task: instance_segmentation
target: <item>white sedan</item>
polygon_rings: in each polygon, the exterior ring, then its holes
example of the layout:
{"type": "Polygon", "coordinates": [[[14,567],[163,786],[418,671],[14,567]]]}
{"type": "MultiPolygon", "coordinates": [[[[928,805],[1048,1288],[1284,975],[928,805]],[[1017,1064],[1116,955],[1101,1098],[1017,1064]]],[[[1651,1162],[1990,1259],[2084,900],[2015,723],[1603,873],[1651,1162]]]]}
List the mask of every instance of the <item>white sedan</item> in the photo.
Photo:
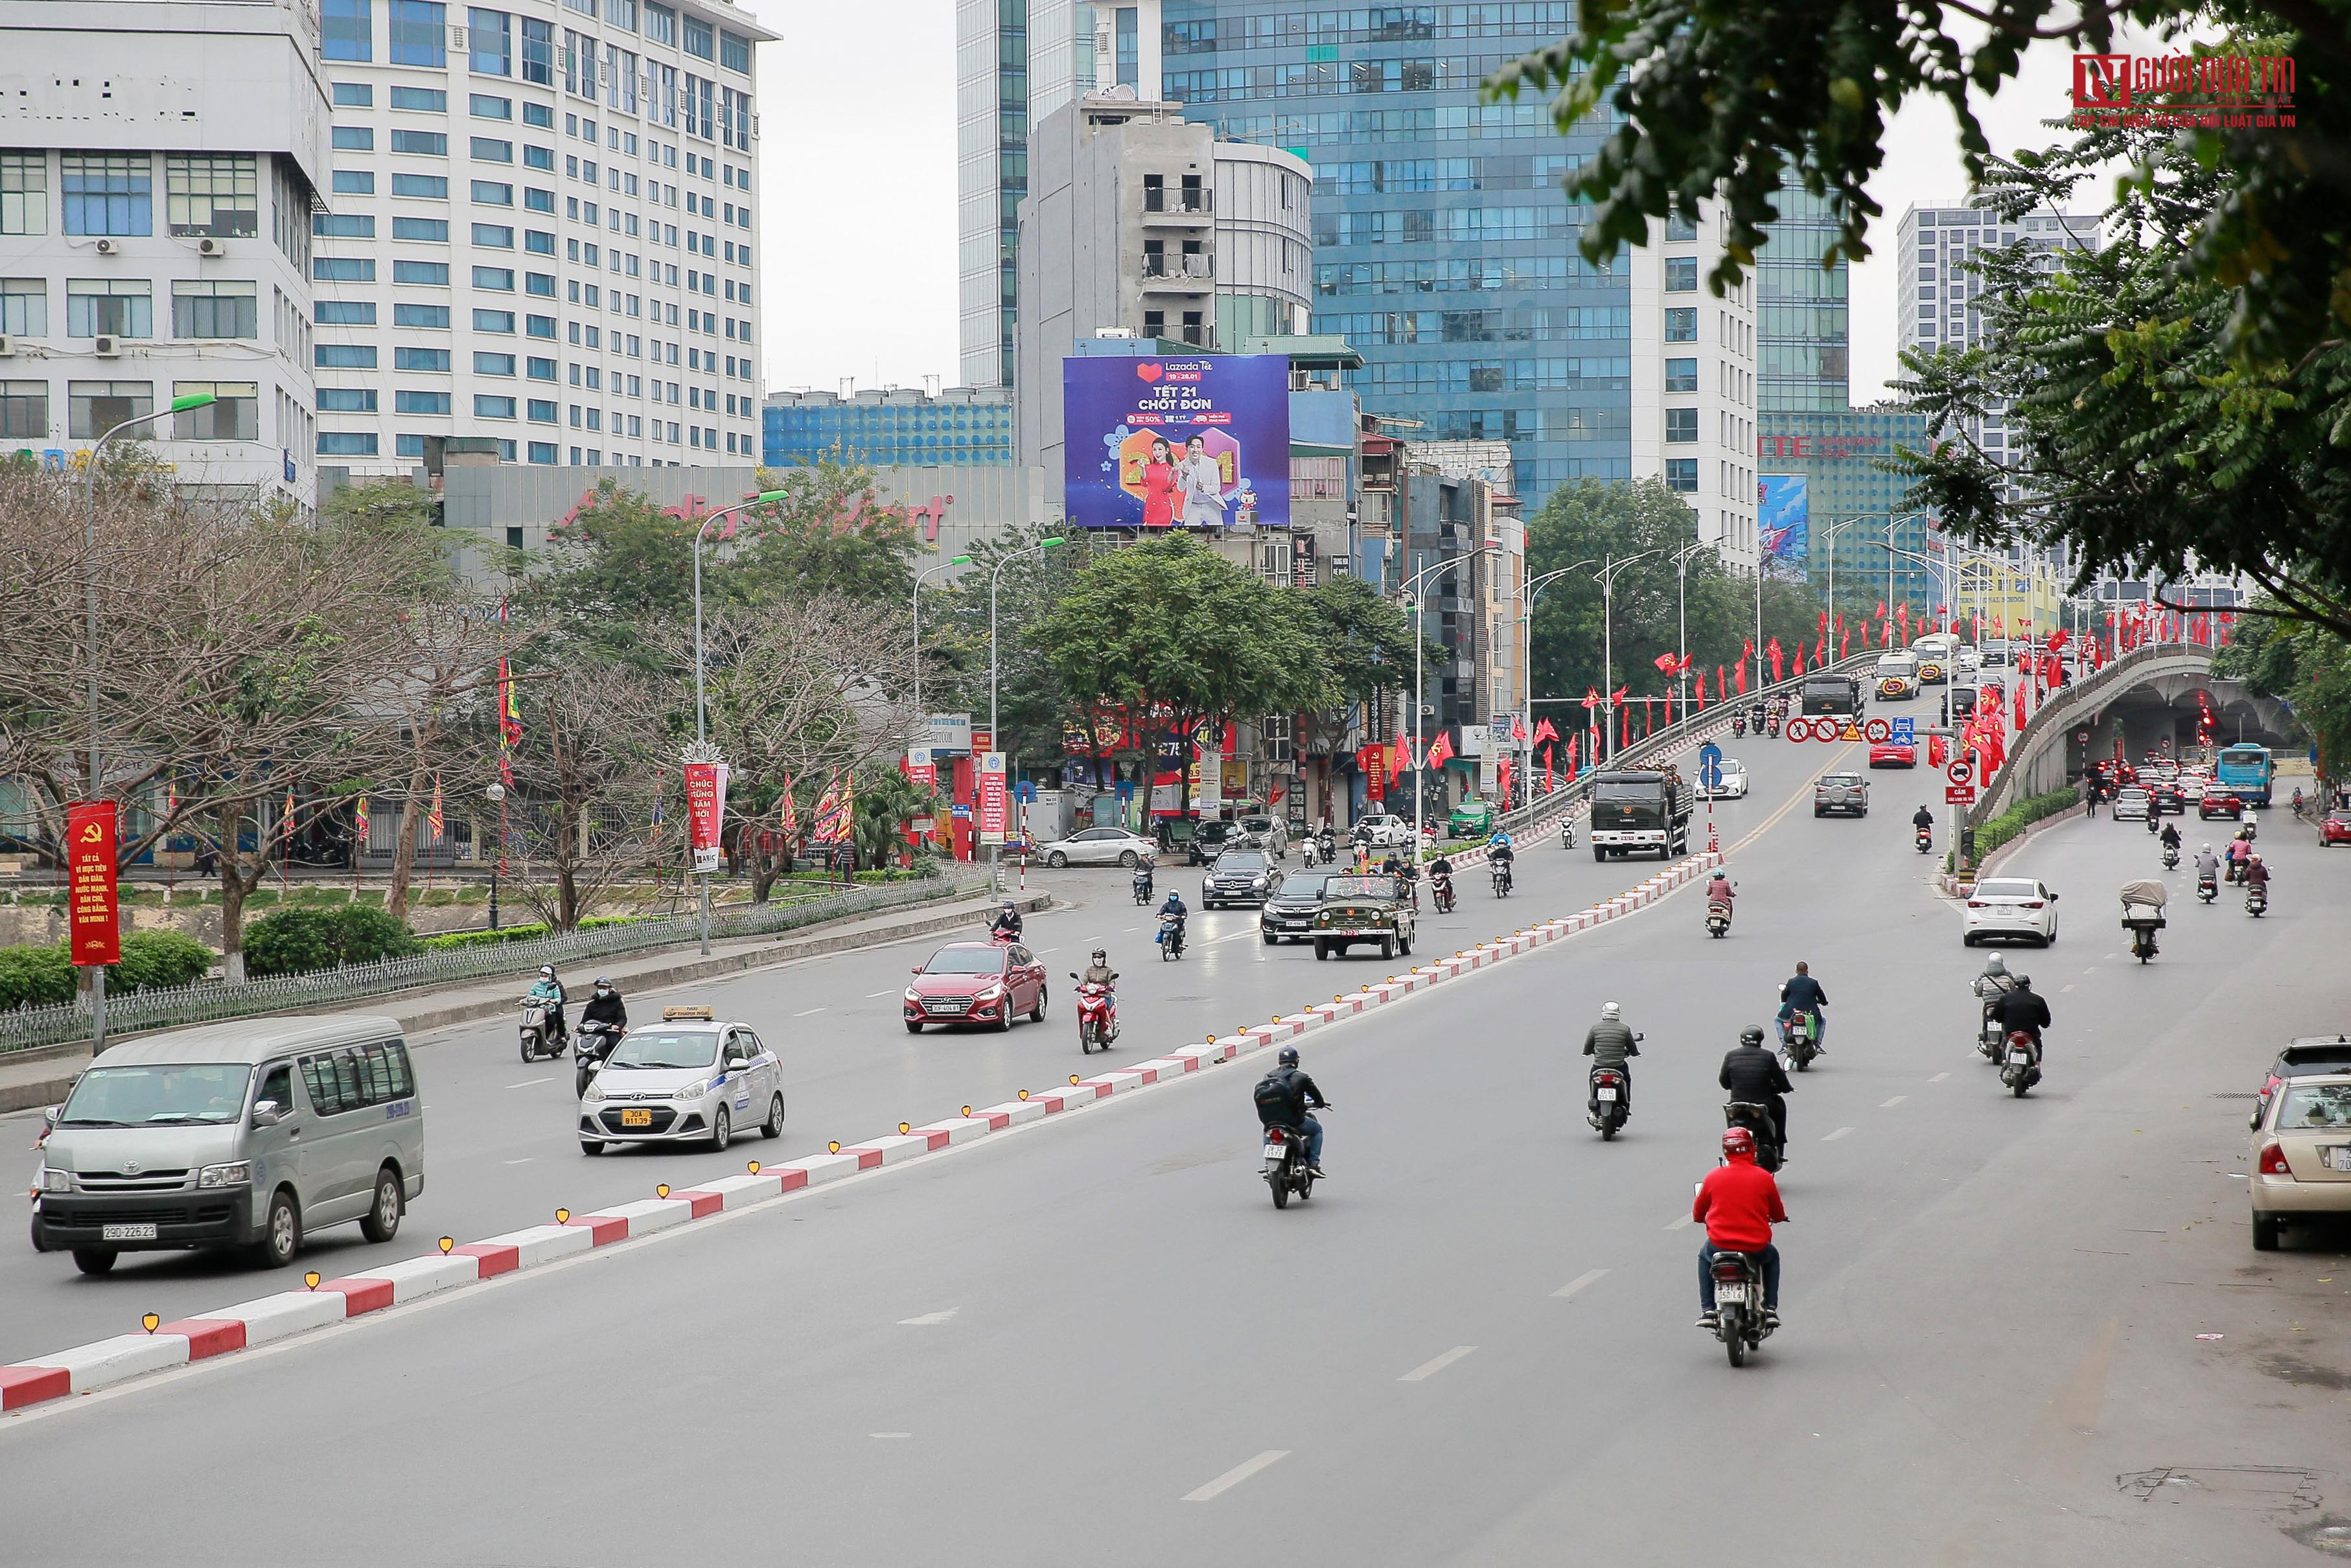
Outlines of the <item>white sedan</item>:
{"type": "Polygon", "coordinates": [[[1993,878],[1977,883],[1969,895],[1963,919],[1963,946],[1973,946],[1989,938],[2005,937],[2030,940],[2042,946],[2053,946],[2057,937],[2056,894],[2037,879],[1993,878]]]}
{"type": "Polygon", "coordinates": [[[1374,814],[1358,820],[1354,826],[1365,830],[1374,847],[1382,848],[1404,847],[1412,841],[1412,827],[1408,819],[1392,814],[1374,814]]]}
{"type": "Polygon", "coordinates": [[[1744,799],[1749,791],[1749,778],[1742,763],[1737,759],[1726,758],[1720,762],[1719,781],[1712,789],[1701,784],[1698,792],[1700,799],[1744,799]]]}
{"type": "Polygon", "coordinates": [[[1153,840],[1117,827],[1095,827],[1081,830],[1066,838],[1040,846],[1039,853],[1048,866],[1058,868],[1074,864],[1116,864],[1132,867],[1143,859],[1155,857],[1158,848],[1153,840]]]}
{"type": "Polygon", "coordinates": [[[2115,821],[2130,820],[2146,821],[2153,810],[2150,796],[2145,789],[2135,785],[2124,787],[2116,793],[2110,809],[2110,818],[2115,821]]]}
{"type": "Polygon", "coordinates": [[[630,1143],[689,1143],[723,1152],[735,1135],[756,1127],[769,1139],[782,1136],[785,1115],[779,1061],[747,1024],[716,1020],[708,1007],[664,1008],[663,1022],[629,1030],[586,1086],[578,1108],[579,1134],[583,1154],[601,1155],[608,1145],[630,1143]]]}

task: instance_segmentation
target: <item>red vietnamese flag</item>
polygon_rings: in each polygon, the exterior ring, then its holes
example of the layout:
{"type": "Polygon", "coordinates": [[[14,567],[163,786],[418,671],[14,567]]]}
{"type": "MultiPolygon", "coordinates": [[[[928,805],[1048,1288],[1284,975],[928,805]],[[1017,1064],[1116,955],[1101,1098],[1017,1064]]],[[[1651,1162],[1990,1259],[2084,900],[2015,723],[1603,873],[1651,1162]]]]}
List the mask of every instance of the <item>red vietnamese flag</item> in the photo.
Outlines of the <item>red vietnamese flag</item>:
{"type": "Polygon", "coordinates": [[[1595,689],[1588,687],[1585,695],[1582,700],[1582,705],[1588,710],[1595,709],[1599,705],[1601,700],[1595,689]]]}
{"type": "Polygon", "coordinates": [[[1560,739],[1558,734],[1551,720],[1547,717],[1539,722],[1533,735],[1533,744],[1541,744],[1547,740],[1555,743],[1560,739]]]}
{"type": "Polygon", "coordinates": [[[1677,672],[1677,662],[1674,654],[1667,653],[1659,655],[1653,663],[1661,674],[1671,675],[1677,672]]]}
{"type": "Polygon", "coordinates": [[[1701,670],[1698,674],[1693,688],[1693,695],[1697,710],[1702,712],[1706,705],[1706,674],[1701,670]]]}
{"type": "Polygon", "coordinates": [[[1783,652],[1775,635],[1769,642],[1766,651],[1772,671],[1772,679],[1774,684],[1783,681],[1783,652]]]}
{"type": "Polygon", "coordinates": [[[1455,755],[1447,730],[1441,733],[1428,747],[1425,767],[1431,770],[1439,769],[1455,755]]]}
{"type": "Polygon", "coordinates": [[[1849,658],[1851,653],[1851,641],[1850,629],[1844,624],[1840,616],[1839,629],[1840,636],[1840,650],[1839,656],[1841,660],[1849,658]]]}
{"type": "Polygon", "coordinates": [[[1806,649],[1801,643],[1796,647],[1792,673],[1793,676],[1802,677],[1806,672],[1806,649]]]}
{"type": "Polygon", "coordinates": [[[1944,737],[1939,736],[1929,736],[1928,746],[1928,765],[1933,768],[1941,768],[1945,763],[1946,745],[1944,737]]]}
{"type": "Polygon", "coordinates": [[[2014,700],[2015,720],[2015,727],[2021,733],[2026,726],[2027,721],[2025,684],[2021,678],[2017,685],[2014,700]]]}
{"type": "Polygon", "coordinates": [[[1742,697],[1746,695],[1748,682],[1747,677],[1748,663],[1743,659],[1735,668],[1736,684],[1735,687],[1736,695],[1742,697]]]}

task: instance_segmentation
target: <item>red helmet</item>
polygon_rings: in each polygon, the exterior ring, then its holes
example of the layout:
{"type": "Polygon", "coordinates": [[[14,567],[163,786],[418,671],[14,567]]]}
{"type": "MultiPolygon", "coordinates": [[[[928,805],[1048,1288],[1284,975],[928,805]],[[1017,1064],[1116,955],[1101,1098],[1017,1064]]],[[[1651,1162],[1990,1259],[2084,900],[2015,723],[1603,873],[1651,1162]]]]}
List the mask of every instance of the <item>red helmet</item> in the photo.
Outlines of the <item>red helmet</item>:
{"type": "Polygon", "coordinates": [[[1752,1132],[1745,1126],[1731,1126],[1724,1132],[1721,1138],[1721,1149],[1726,1155],[1753,1155],[1755,1152],[1755,1141],[1752,1132]]]}

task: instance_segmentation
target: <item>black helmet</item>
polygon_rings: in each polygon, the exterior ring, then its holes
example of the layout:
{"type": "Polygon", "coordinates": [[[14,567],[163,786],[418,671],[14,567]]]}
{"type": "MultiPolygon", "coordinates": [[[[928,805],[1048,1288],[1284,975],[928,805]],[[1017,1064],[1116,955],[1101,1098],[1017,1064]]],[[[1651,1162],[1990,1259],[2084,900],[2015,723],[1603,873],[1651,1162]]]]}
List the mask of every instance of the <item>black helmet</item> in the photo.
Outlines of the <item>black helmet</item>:
{"type": "Polygon", "coordinates": [[[1106,949],[1098,947],[1092,950],[1092,956],[1094,960],[1101,961],[1106,960],[1106,949]]]}
{"type": "Polygon", "coordinates": [[[1284,1046],[1278,1054],[1278,1064],[1286,1067],[1296,1067],[1300,1061],[1300,1053],[1294,1046],[1284,1046]]]}
{"type": "Polygon", "coordinates": [[[1760,1047],[1764,1040],[1764,1032],[1761,1027],[1750,1025],[1742,1030],[1740,1036],[1740,1043],[1745,1046],[1760,1047]]]}

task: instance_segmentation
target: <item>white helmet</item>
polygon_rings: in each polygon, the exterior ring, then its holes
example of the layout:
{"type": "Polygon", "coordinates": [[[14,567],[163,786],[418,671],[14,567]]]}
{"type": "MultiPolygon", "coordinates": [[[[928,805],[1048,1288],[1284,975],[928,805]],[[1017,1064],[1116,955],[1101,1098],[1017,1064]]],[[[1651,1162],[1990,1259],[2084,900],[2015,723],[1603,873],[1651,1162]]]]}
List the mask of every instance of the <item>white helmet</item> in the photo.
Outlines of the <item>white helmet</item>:
{"type": "Polygon", "coordinates": [[[1610,1000],[1604,1003],[1601,1012],[1602,1019],[1609,1021],[1618,1021],[1621,1018],[1620,1005],[1615,1001],[1610,1000]]]}
{"type": "Polygon", "coordinates": [[[2003,957],[1999,953],[1993,953],[1986,960],[1985,972],[1989,975],[1999,975],[2006,973],[2006,967],[2003,957]]]}

